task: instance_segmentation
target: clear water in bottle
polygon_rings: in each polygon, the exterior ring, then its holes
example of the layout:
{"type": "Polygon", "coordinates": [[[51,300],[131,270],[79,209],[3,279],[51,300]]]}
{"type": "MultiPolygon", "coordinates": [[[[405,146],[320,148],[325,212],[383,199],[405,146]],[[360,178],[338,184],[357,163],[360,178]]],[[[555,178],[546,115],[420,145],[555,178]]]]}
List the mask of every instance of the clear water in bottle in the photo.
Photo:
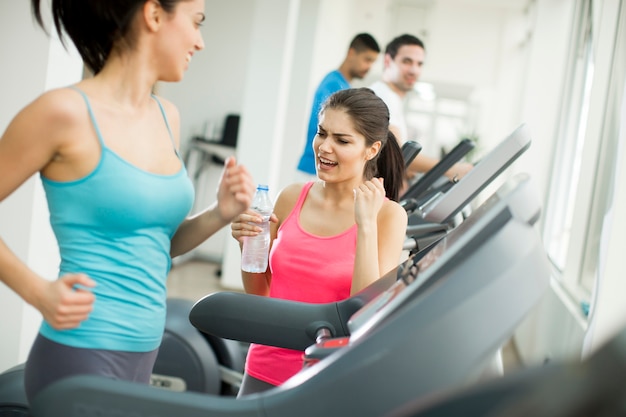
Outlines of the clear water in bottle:
{"type": "Polygon", "coordinates": [[[264,220],[262,223],[253,223],[262,228],[262,232],[255,236],[249,236],[244,238],[241,263],[242,270],[246,272],[257,273],[263,273],[267,270],[270,240],[269,225],[269,219],[273,209],[273,204],[269,196],[267,185],[258,185],[251,207],[251,208],[262,216],[264,220]]]}

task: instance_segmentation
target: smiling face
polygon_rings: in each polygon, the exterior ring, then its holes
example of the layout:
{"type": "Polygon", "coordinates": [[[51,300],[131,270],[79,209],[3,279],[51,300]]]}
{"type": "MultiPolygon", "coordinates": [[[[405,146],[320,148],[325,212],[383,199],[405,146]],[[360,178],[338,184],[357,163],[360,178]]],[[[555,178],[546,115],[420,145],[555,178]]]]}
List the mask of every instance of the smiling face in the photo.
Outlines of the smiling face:
{"type": "Polygon", "coordinates": [[[367,146],[365,137],[355,129],[353,121],[345,111],[339,108],[329,108],[320,114],[318,130],[313,142],[313,146],[316,157],[316,166],[318,178],[327,182],[340,182],[347,181],[362,182],[364,175],[364,169],[366,162],[373,158],[380,148],[380,142],[375,142],[372,146],[367,146]]]}
{"type": "Polygon", "coordinates": [[[423,48],[417,45],[403,45],[398,50],[396,55],[393,59],[389,54],[385,55],[385,63],[384,80],[392,85],[400,92],[406,92],[412,89],[420,77],[425,57],[425,52],[423,48]]]}
{"type": "Polygon", "coordinates": [[[205,18],[204,10],[205,0],[183,0],[178,3],[173,13],[165,14],[159,33],[158,43],[159,47],[159,62],[160,80],[165,81],[178,81],[182,79],[184,73],[187,69],[194,53],[204,48],[204,44],[200,27],[205,18]]]}

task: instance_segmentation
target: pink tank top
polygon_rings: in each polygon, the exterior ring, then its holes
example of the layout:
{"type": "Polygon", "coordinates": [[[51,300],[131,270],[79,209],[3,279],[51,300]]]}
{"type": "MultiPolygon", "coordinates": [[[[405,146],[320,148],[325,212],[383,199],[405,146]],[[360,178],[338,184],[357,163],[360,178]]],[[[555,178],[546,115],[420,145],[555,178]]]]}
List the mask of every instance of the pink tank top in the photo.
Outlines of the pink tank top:
{"type": "MultiPolygon", "coordinates": [[[[269,260],[272,277],[270,292],[271,297],[311,303],[324,303],[342,300],[350,296],[356,248],[357,228],[356,224],[338,235],[321,237],[308,233],[300,227],[299,216],[301,208],[314,182],[304,184],[298,200],[292,211],[279,228],[271,250],[269,260]]],[[[246,363],[246,372],[253,377],[275,385],[280,385],[302,369],[304,352],[254,344],[250,346],[246,363]]]]}

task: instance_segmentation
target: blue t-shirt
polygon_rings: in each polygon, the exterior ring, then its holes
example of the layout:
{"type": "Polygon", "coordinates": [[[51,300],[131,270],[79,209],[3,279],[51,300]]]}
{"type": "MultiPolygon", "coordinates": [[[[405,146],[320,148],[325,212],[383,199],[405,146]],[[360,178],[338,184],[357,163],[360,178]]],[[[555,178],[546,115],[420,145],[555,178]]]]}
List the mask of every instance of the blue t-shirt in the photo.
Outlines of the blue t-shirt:
{"type": "Polygon", "coordinates": [[[69,273],[85,273],[97,283],[92,290],[96,298],[90,316],[76,328],[57,331],[44,321],[39,332],[52,341],[73,347],[138,352],[146,352],[156,349],[160,344],[164,330],[166,310],[166,279],[171,265],[170,250],[171,238],[190,211],[193,202],[194,190],[184,166],[174,175],[158,175],[143,170],[124,160],[109,148],[102,137],[86,95],[82,91],[101,147],[101,158],[96,168],[85,177],[72,181],[53,181],[42,176],[42,180],[48,202],[51,225],[59,245],[61,260],[59,276],[69,273]]]}
{"type": "Polygon", "coordinates": [[[339,70],[334,70],[325,76],[318,87],[315,93],[307,132],[307,138],[304,150],[297,167],[298,170],[312,175],[316,175],[315,158],[313,147],[313,141],[317,132],[318,124],[318,114],[323,103],[329,96],[338,91],[345,89],[350,88],[350,84],[348,82],[339,70]]]}

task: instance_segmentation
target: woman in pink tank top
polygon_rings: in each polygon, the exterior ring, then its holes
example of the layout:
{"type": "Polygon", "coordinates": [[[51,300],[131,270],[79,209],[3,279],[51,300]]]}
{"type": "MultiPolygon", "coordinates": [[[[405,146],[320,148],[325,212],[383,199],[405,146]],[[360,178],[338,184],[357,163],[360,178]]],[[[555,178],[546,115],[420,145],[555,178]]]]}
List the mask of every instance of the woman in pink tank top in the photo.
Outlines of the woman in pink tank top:
{"type": "MultiPolygon", "coordinates": [[[[318,181],[287,186],[277,196],[272,217],[269,266],[264,274],[242,272],[243,287],[247,293],[310,303],[324,303],[342,300],[363,289],[400,263],[407,222],[407,214],[397,201],[404,173],[404,164],[401,150],[396,139],[389,129],[389,112],[383,101],[367,88],[341,90],[331,96],[324,104],[319,114],[318,130],[313,143],[318,181]]],[[[254,344],[249,349],[246,364],[246,371],[239,396],[261,391],[281,384],[300,370],[303,364],[303,352],[254,344]]],[[[262,219],[250,210],[235,219],[231,224],[232,236],[241,243],[244,236],[252,236],[262,230],[253,224],[262,219]]]]}

